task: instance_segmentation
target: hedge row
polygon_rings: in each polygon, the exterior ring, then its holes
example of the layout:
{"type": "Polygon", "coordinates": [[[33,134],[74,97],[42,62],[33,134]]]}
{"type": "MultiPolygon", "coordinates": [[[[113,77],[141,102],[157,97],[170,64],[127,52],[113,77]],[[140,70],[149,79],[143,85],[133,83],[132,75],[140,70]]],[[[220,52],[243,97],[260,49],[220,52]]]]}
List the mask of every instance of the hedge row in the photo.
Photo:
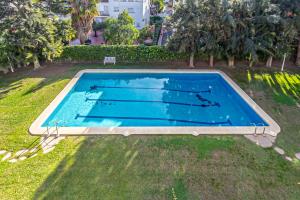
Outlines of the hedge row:
{"type": "Polygon", "coordinates": [[[102,62],[105,56],[111,56],[116,57],[117,62],[125,63],[148,62],[156,62],[179,61],[184,61],[188,60],[189,56],[188,54],[172,52],[161,46],[146,46],[142,45],[138,46],[134,45],[130,46],[122,45],[88,45],[90,46],[82,45],[77,46],[69,46],[65,47],[61,57],[57,60],[61,61],[82,62],[82,61],[93,62],[102,62]]]}

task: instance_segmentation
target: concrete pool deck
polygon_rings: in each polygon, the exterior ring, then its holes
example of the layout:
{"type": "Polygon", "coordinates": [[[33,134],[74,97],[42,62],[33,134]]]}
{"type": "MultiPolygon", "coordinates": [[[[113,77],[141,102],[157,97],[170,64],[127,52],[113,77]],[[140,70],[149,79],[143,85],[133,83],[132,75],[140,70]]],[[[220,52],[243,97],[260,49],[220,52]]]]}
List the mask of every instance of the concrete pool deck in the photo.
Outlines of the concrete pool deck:
{"type": "Polygon", "coordinates": [[[202,134],[213,135],[215,134],[220,135],[228,134],[235,135],[254,135],[267,134],[275,137],[280,131],[280,126],[244,92],[236,83],[223,72],[218,70],[192,70],[172,69],[168,70],[162,69],[92,69],[87,69],[78,72],[74,77],[42,113],[33,123],[29,129],[30,134],[35,135],[95,135],[116,134],[120,134],[126,136],[134,134],[141,134],[146,135],[157,134],[161,135],[168,134],[188,134],[197,136],[202,134]],[[246,102],[269,126],[261,126],[257,125],[249,126],[234,126],[230,127],[220,126],[199,126],[189,127],[185,126],[181,127],[42,127],[43,123],[56,108],[84,73],[217,73],[223,77],[227,82],[246,102]]]}

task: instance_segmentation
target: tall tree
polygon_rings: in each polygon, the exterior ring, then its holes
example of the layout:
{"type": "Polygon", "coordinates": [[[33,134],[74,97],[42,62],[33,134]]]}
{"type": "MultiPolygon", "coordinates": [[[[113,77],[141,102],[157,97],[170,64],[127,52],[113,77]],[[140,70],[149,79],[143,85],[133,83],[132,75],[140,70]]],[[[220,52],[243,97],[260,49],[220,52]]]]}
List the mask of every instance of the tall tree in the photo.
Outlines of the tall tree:
{"type": "Polygon", "coordinates": [[[88,33],[92,30],[92,25],[94,17],[99,15],[98,11],[97,10],[97,1],[95,0],[70,0],[71,6],[71,14],[72,24],[77,33],[77,37],[79,38],[81,44],[84,44],[88,37],[88,33]]]}
{"type": "Polygon", "coordinates": [[[224,46],[224,53],[228,60],[228,66],[232,68],[235,64],[235,57],[241,53],[241,37],[240,37],[243,31],[242,29],[243,27],[241,22],[240,24],[241,9],[240,4],[241,2],[225,0],[223,2],[223,13],[224,13],[222,17],[223,31],[222,36],[223,34],[222,43],[221,41],[223,48],[224,46]]]}
{"type": "Polygon", "coordinates": [[[111,44],[126,45],[132,45],[137,40],[139,36],[139,32],[137,28],[134,25],[134,19],[129,15],[127,11],[124,11],[119,15],[117,19],[112,18],[108,18],[105,22],[105,27],[103,35],[107,43],[111,44]]]}
{"type": "Polygon", "coordinates": [[[241,20],[244,25],[244,30],[242,35],[242,47],[244,56],[248,59],[251,66],[259,60],[259,55],[264,55],[268,57],[267,65],[271,65],[273,57],[276,55],[277,51],[276,52],[278,43],[276,42],[278,37],[277,35],[279,30],[284,31],[279,28],[281,20],[279,7],[275,4],[274,4],[269,0],[253,0],[251,1],[244,1],[242,5],[244,11],[243,17],[241,20]]]}
{"type": "Polygon", "coordinates": [[[296,64],[300,66],[300,1],[298,0],[271,0],[275,3],[279,4],[280,6],[281,13],[282,17],[286,20],[289,26],[293,26],[292,25],[297,29],[298,33],[298,43],[296,60],[296,64]]]}
{"type": "Polygon", "coordinates": [[[154,9],[152,12],[152,14],[162,13],[161,12],[163,11],[164,7],[164,0],[151,0],[150,2],[154,9]]]}
{"type": "Polygon", "coordinates": [[[50,60],[60,55],[62,51],[62,41],[57,35],[57,29],[55,25],[53,15],[43,10],[43,7],[40,3],[32,4],[30,0],[13,0],[9,1],[0,1],[0,7],[1,11],[0,26],[1,31],[0,36],[1,66],[8,66],[12,72],[15,66],[19,67],[28,65],[33,63],[35,68],[39,68],[41,60],[50,60]]]}
{"type": "Polygon", "coordinates": [[[209,58],[209,66],[212,67],[214,66],[214,58],[215,56],[219,56],[223,50],[222,46],[221,45],[221,41],[224,36],[223,35],[223,28],[222,19],[223,13],[222,4],[222,0],[209,0],[207,1],[203,1],[203,4],[202,2],[200,8],[201,16],[202,20],[206,22],[201,24],[202,33],[200,38],[201,46],[202,47],[204,52],[208,54],[209,58]]]}
{"type": "Polygon", "coordinates": [[[176,8],[175,13],[171,17],[170,24],[175,31],[169,41],[167,45],[169,49],[173,51],[189,53],[190,54],[189,65],[190,67],[194,67],[194,59],[195,55],[200,49],[200,37],[201,31],[199,27],[202,25],[200,7],[201,1],[199,0],[196,1],[192,0],[187,0],[183,3],[181,2],[176,8]]]}

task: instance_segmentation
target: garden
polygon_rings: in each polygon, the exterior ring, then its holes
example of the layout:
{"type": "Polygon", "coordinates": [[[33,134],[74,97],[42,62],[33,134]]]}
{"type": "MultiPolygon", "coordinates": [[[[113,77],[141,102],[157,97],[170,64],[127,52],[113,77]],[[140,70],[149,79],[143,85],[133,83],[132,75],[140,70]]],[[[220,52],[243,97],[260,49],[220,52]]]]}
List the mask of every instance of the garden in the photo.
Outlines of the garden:
{"type": "MultiPolygon", "coordinates": [[[[297,97],[292,94],[299,92],[300,73],[294,69],[281,73],[274,70],[257,68],[246,71],[242,68],[230,69],[225,66],[217,68],[224,71],[234,79],[248,94],[253,93],[253,99],[280,124],[282,130],[276,141],[276,146],[285,150],[285,154],[294,160],[288,161],[271,148],[265,150],[241,136],[135,136],[69,137],[64,139],[51,151],[45,154],[39,146],[37,153],[23,154],[27,159],[13,163],[7,161],[0,161],[0,196],[4,199],[141,199],[262,199],[299,199],[300,164],[294,156],[299,150],[299,124],[300,110],[296,102],[297,97]]],[[[38,143],[41,138],[30,136],[27,131],[32,122],[64,87],[77,71],[88,68],[148,68],[144,65],[124,65],[116,66],[55,64],[38,70],[21,71],[1,77],[0,122],[0,149],[12,153],[12,158],[17,158],[16,153],[23,149],[29,148],[32,143],[38,143]]],[[[163,66],[154,66],[150,68],[170,68],[169,65],[163,66]]],[[[180,68],[180,64],[172,67],[180,68]]],[[[1,160],[5,155],[0,155],[1,160]]]]}
{"type": "MultiPolygon", "coordinates": [[[[0,35],[0,199],[181,199],[281,199],[298,200],[300,195],[300,161],[298,156],[300,152],[300,68],[300,53],[299,26],[300,6],[298,0],[248,0],[242,1],[220,0],[196,1],[188,0],[183,4],[179,4],[172,16],[163,23],[174,31],[166,46],[134,44],[141,34],[146,38],[151,37],[155,42],[157,37],[147,30],[136,31],[131,19],[125,11],[116,19],[109,20],[105,36],[107,40],[107,45],[85,45],[88,33],[93,30],[93,19],[97,14],[95,7],[98,2],[93,0],[71,1],[71,7],[65,6],[66,1],[55,0],[43,5],[42,1],[0,1],[0,27],[2,31],[0,35]],[[186,69],[191,67],[198,69],[217,69],[223,71],[231,78],[261,107],[280,125],[281,130],[273,147],[263,148],[250,141],[243,136],[187,136],[137,135],[126,137],[120,135],[61,137],[59,142],[45,150],[42,142],[45,138],[29,135],[28,129],[32,123],[68,83],[78,71],[85,69],[186,69]],[[117,65],[101,65],[105,56],[114,56],[117,60],[117,65]],[[65,21],[58,18],[58,14],[71,14],[71,20],[65,21]],[[83,45],[69,46],[69,42],[78,37],[83,45]]],[[[153,20],[156,36],[163,22],[159,19],[153,20]]]]}

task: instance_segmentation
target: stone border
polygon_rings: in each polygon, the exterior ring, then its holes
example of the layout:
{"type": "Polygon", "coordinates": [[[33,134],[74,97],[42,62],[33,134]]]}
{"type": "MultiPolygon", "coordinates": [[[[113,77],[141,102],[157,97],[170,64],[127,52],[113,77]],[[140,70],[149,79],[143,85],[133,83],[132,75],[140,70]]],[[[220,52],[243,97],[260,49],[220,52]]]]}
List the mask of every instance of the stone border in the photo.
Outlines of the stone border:
{"type": "Polygon", "coordinates": [[[117,134],[121,134],[125,136],[133,134],[142,134],[146,135],[153,134],[191,134],[196,136],[203,134],[214,134],[223,135],[227,134],[236,135],[250,135],[254,134],[256,128],[256,134],[262,134],[265,128],[265,133],[275,137],[280,131],[279,125],[267,114],[230,78],[223,72],[218,70],[196,70],[192,69],[188,70],[176,69],[165,70],[161,69],[86,69],[78,72],[74,77],[58,95],[50,104],[32,124],[29,129],[29,133],[32,135],[46,135],[44,134],[53,135],[71,135],[75,136],[82,135],[94,135],[117,134]],[[59,127],[57,132],[56,127],[47,128],[42,126],[43,122],[47,119],[84,73],[217,73],[223,77],[228,83],[249,105],[269,126],[259,126],[261,127],[250,126],[220,127],[204,126],[186,127],[114,127],[59,127]]]}

